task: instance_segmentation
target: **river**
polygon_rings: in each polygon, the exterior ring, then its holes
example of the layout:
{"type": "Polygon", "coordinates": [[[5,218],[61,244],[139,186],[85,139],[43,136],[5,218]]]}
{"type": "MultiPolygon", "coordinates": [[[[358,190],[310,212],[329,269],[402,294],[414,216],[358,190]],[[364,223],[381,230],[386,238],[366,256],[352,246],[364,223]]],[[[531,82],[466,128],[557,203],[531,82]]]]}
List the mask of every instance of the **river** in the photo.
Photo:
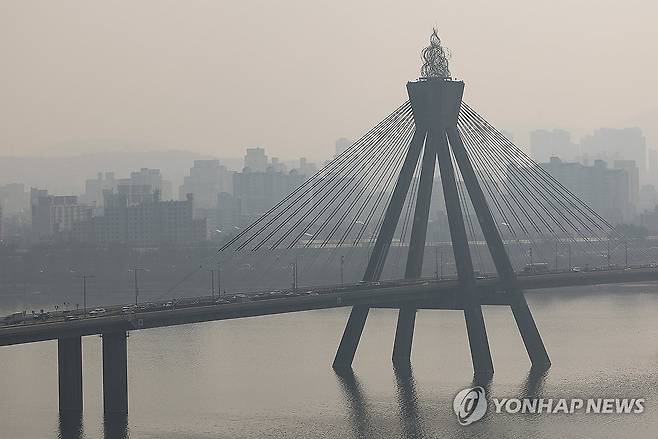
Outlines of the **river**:
{"type": "Polygon", "coordinates": [[[390,310],[371,310],[354,365],[354,373],[337,375],[330,366],[349,311],[345,308],[188,325],[132,332],[128,341],[130,415],[126,418],[102,420],[100,337],[83,338],[84,414],[82,418],[59,417],[57,407],[57,346],[55,341],[0,348],[0,437],[13,439],[70,438],[371,438],[475,438],[508,437],[513,438],[654,437],[658,427],[658,286],[646,285],[595,287],[564,292],[538,291],[526,294],[554,365],[547,371],[533,373],[509,309],[485,306],[484,310],[496,372],[492,380],[483,382],[489,397],[602,398],[646,398],[645,409],[642,414],[522,414],[494,413],[492,403],[484,418],[468,426],[459,425],[451,404],[456,393],[474,384],[462,312],[454,311],[419,311],[417,319],[411,370],[393,371],[390,359],[397,312],[390,310]]]}

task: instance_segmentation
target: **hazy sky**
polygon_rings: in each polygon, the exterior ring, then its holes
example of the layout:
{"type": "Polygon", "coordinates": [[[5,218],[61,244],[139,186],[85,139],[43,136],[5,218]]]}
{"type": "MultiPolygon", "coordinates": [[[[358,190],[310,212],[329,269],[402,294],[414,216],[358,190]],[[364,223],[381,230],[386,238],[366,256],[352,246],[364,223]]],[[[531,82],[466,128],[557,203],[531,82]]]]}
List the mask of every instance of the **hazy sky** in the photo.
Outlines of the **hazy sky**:
{"type": "Polygon", "coordinates": [[[331,154],[336,137],[357,137],[406,99],[405,82],[419,77],[419,51],[426,45],[432,26],[438,25],[442,39],[452,53],[452,74],[466,81],[466,99],[498,127],[512,131],[523,141],[531,128],[560,127],[572,130],[577,139],[592,128],[654,122],[658,119],[658,3],[645,0],[608,0],[386,1],[379,0],[279,1],[125,0],[121,1],[61,0],[4,0],[0,1],[0,154],[52,154],[102,150],[120,145],[137,149],[175,148],[222,156],[241,156],[245,145],[263,145],[270,155],[324,157],[331,154]]]}

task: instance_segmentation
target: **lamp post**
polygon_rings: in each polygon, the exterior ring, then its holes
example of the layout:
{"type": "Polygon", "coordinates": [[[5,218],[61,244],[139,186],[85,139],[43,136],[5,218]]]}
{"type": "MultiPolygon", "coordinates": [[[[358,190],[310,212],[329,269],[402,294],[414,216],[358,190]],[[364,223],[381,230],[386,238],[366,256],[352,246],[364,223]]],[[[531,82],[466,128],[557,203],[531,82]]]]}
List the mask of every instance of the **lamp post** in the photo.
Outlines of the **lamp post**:
{"type": "Polygon", "coordinates": [[[209,271],[211,275],[211,299],[214,300],[214,270],[212,269],[210,269],[206,271],[209,271]]]}
{"type": "Polygon", "coordinates": [[[96,276],[92,275],[84,274],[77,277],[83,280],[83,311],[85,314],[87,310],[86,299],[86,287],[87,279],[89,278],[93,278],[96,276]]]}
{"type": "Polygon", "coordinates": [[[345,256],[341,255],[340,264],[340,277],[341,287],[344,286],[344,257],[345,256]]]}
{"type": "Polygon", "coordinates": [[[135,305],[139,304],[138,303],[139,290],[138,283],[138,272],[141,271],[149,271],[148,269],[144,268],[133,267],[132,271],[134,272],[134,281],[135,301],[135,305]]]}
{"type": "Polygon", "coordinates": [[[221,278],[220,263],[218,260],[217,265],[217,282],[218,298],[221,298],[221,278]]]}
{"type": "Polygon", "coordinates": [[[533,250],[531,246],[529,249],[530,265],[532,271],[533,269],[533,250]]]}
{"type": "Polygon", "coordinates": [[[441,247],[440,252],[440,279],[442,280],[444,276],[444,267],[443,254],[443,250],[441,247]]]}

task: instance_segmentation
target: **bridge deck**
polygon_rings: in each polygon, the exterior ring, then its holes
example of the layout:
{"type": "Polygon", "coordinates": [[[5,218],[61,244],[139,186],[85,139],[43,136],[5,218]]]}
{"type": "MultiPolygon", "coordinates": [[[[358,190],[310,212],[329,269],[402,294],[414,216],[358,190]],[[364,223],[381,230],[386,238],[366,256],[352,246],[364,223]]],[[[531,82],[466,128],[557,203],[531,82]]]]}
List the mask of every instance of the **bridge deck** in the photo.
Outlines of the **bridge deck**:
{"type": "MultiPolygon", "coordinates": [[[[364,305],[371,307],[396,308],[410,305],[422,309],[461,309],[459,286],[457,280],[425,281],[397,285],[363,287],[355,285],[317,295],[290,297],[231,304],[224,304],[99,317],[68,321],[40,322],[0,327],[0,346],[10,345],[50,340],[67,337],[93,335],[121,331],[137,330],[218,320],[231,319],[347,306],[364,305]]],[[[658,281],[658,269],[635,269],[631,270],[601,271],[572,273],[558,273],[522,276],[518,276],[518,285],[522,290],[543,289],[592,285],[658,281]]],[[[508,305],[507,296],[496,278],[478,279],[477,287],[484,305],[508,305]]]]}

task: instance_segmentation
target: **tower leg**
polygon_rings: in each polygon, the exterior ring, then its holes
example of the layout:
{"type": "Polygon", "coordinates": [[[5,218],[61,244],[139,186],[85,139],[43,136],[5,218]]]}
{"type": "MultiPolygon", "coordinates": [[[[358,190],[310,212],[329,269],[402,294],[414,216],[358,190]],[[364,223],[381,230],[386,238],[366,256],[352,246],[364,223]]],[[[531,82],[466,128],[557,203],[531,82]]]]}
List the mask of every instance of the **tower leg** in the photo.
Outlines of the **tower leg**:
{"type": "Polygon", "coordinates": [[[103,362],[103,389],[104,411],[106,415],[117,414],[128,414],[128,393],[127,370],[127,334],[124,332],[113,332],[104,334],[102,340],[103,362]]]}
{"type": "MultiPolygon", "coordinates": [[[[405,273],[405,279],[415,279],[420,278],[422,271],[432,191],[432,187],[436,162],[436,151],[434,145],[430,142],[425,142],[417,198],[414,213],[405,273]]],[[[410,363],[412,344],[415,324],[416,308],[401,308],[399,312],[392,358],[394,365],[399,366],[410,363]]]]}
{"type": "Polygon", "coordinates": [[[546,368],[550,366],[551,362],[531,312],[527,304],[525,297],[521,291],[510,292],[512,298],[511,309],[524,344],[533,367],[542,368],[546,368]]]}
{"type": "Polygon", "coordinates": [[[439,129],[430,132],[429,138],[436,146],[445,201],[458,276],[464,291],[464,312],[474,371],[478,376],[493,373],[493,365],[484,321],[479,301],[475,291],[475,277],[459,198],[452,161],[448,144],[445,129],[439,129]]]}
{"type": "Polygon", "coordinates": [[[363,331],[368,314],[370,308],[363,306],[353,306],[339,346],[333,364],[333,369],[347,369],[351,367],[361,335],[363,331]]]}
{"type": "Polygon", "coordinates": [[[493,366],[487,334],[481,307],[479,303],[471,303],[464,306],[464,314],[472,360],[473,369],[475,374],[483,376],[488,375],[493,373],[493,366]]]}
{"type": "Polygon", "coordinates": [[[514,317],[533,366],[540,367],[550,366],[550,360],[529,307],[522,292],[515,287],[516,276],[484,195],[480,186],[469,158],[457,129],[453,127],[447,131],[454,155],[459,167],[479,222],[498,273],[508,288],[508,293],[511,299],[511,306],[514,317]]]}
{"type": "Polygon", "coordinates": [[[409,307],[405,307],[399,309],[392,359],[395,366],[406,366],[410,364],[410,360],[415,323],[416,309],[409,307]]]}
{"type": "MultiPolygon", "coordinates": [[[[413,175],[425,138],[425,131],[416,130],[413,136],[392,196],[388,206],[376,241],[365,272],[363,280],[368,281],[376,281],[380,277],[393,235],[395,231],[413,175]]],[[[350,368],[370,309],[365,306],[354,306],[351,312],[333,363],[333,369],[339,369],[350,368]]]]}
{"type": "Polygon", "coordinates": [[[59,406],[60,412],[82,412],[83,408],[82,367],[82,354],[81,337],[58,338],[58,375],[59,397],[59,406]]]}

